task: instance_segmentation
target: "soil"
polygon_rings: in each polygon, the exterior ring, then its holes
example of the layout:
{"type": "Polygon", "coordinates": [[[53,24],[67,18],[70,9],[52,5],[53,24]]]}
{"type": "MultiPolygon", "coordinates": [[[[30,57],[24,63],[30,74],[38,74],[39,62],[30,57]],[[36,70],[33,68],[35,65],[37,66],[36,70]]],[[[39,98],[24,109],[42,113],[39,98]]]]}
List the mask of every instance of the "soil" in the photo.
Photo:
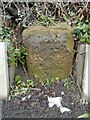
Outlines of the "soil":
{"type": "MultiPolygon", "coordinates": [[[[2,117],[5,118],[77,118],[78,116],[87,112],[89,112],[89,105],[87,104],[82,104],[80,101],[80,93],[78,88],[76,82],[72,80],[72,83],[70,87],[68,88],[64,86],[64,82],[60,80],[57,80],[52,84],[48,86],[36,85],[36,87],[34,88],[30,88],[30,91],[28,93],[14,97],[12,99],[5,101],[4,99],[3,103],[2,112],[2,117]],[[49,108],[48,103],[47,97],[49,96],[50,97],[62,97],[62,105],[65,107],[69,108],[72,111],[68,112],[65,112],[62,114],[59,108],[55,106],[54,106],[51,108],[49,108]],[[28,95],[31,95],[30,99],[29,97],[28,99],[28,95]],[[23,98],[26,97],[25,99],[23,98]]],[[[22,68],[20,67],[16,70],[16,74],[20,74],[21,76],[21,72],[25,80],[25,73],[24,73],[22,68]]]]}

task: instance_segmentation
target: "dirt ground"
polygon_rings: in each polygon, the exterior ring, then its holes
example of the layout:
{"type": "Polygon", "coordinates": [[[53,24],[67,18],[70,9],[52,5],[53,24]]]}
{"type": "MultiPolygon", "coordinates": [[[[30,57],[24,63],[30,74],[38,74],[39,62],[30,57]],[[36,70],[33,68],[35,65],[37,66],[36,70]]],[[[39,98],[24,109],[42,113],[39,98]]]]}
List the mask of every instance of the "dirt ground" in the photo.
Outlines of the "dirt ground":
{"type": "MultiPolygon", "coordinates": [[[[73,82],[69,88],[65,87],[63,81],[59,80],[56,80],[52,85],[48,86],[46,86],[36,85],[36,88],[31,88],[29,92],[29,93],[21,95],[16,96],[18,97],[13,97],[12,99],[5,101],[3,101],[2,113],[2,117],[5,118],[77,118],[78,116],[87,112],[89,112],[89,105],[85,104],[81,104],[80,101],[80,93],[78,88],[74,80],[73,82]],[[69,108],[72,111],[68,112],[65,112],[62,114],[59,108],[55,106],[49,108],[48,103],[48,98],[47,100],[48,95],[50,97],[62,97],[62,105],[65,107],[69,108]],[[28,96],[28,95],[30,95],[29,99],[28,96]],[[23,98],[26,97],[25,99],[23,98]]],[[[23,70],[19,66],[19,70],[18,70],[15,72],[19,74],[23,73],[22,75],[25,80],[25,76],[23,70]]]]}

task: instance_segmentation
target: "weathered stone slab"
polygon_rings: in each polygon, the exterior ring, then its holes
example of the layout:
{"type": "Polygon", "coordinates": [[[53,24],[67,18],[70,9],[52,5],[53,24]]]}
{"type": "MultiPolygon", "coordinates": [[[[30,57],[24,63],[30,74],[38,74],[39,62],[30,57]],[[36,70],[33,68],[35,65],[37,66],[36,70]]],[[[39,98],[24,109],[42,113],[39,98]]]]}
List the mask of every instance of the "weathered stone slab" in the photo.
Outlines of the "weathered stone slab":
{"type": "Polygon", "coordinates": [[[9,89],[9,83],[8,74],[8,70],[7,57],[7,46],[4,42],[0,42],[0,99],[4,99],[8,97],[9,89]]]}
{"type": "Polygon", "coordinates": [[[28,71],[30,76],[33,77],[36,75],[40,77],[42,79],[40,80],[45,80],[46,78],[50,79],[58,77],[61,79],[62,79],[69,76],[71,71],[72,66],[73,54],[73,49],[74,43],[72,35],[73,30],[70,26],[65,23],[62,23],[55,26],[46,28],[47,27],[41,26],[34,26],[30,27],[25,30],[24,29],[23,36],[23,42],[28,50],[27,61],[27,65],[28,71]]]}

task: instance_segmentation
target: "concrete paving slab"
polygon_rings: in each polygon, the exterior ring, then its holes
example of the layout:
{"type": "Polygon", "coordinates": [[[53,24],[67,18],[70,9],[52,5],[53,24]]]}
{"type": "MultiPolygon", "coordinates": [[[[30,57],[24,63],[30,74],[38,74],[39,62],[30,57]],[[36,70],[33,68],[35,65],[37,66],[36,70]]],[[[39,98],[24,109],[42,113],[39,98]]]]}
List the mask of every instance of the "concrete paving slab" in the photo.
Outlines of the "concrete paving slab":
{"type": "Polygon", "coordinates": [[[9,91],[9,82],[8,73],[8,69],[7,56],[7,44],[3,42],[0,42],[0,99],[6,99],[8,97],[9,91]]]}
{"type": "Polygon", "coordinates": [[[86,99],[86,100],[90,102],[90,91],[89,93],[90,90],[90,86],[89,88],[90,84],[90,45],[87,44],[86,46],[86,50],[85,61],[84,70],[83,83],[83,90],[84,96],[86,99]]]}

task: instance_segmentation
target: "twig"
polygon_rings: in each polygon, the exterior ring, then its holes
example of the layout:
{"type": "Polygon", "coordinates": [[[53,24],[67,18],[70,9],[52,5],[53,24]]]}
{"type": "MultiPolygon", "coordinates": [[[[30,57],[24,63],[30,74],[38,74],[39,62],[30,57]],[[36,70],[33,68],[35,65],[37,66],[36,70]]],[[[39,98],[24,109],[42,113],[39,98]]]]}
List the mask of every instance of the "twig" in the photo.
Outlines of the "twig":
{"type": "Polygon", "coordinates": [[[13,2],[18,11],[18,16],[20,12],[20,10],[16,3],[14,2],[13,2]]]}
{"type": "Polygon", "coordinates": [[[31,88],[28,90],[32,90],[39,91],[42,89],[36,88],[31,88]]]}
{"type": "Polygon", "coordinates": [[[25,67],[26,66],[22,65],[24,71],[28,79],[28,77],[29,77],[25,67]]]}
{"type": "Polygon", "coordinates": [[[13,2],[13,0],[12,0],[8,3],[7,4],[3,9],[2,12],[4,11],[11,2],[13,2]]]}

